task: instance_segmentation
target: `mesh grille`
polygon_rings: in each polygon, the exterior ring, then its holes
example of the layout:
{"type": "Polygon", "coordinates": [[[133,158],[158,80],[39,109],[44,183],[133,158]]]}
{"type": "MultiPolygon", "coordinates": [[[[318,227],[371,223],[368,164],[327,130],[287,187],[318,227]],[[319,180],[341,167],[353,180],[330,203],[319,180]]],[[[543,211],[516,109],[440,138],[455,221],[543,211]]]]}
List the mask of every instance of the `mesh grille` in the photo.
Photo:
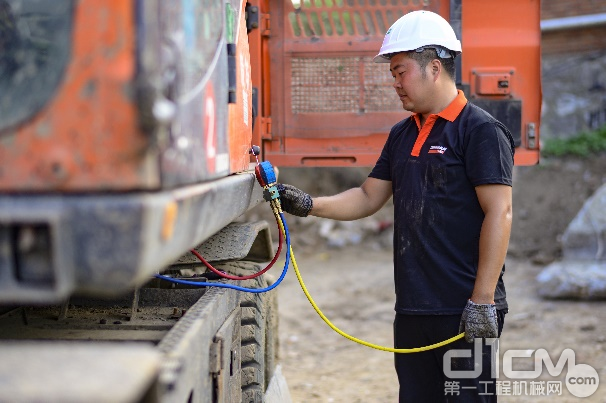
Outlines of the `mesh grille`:
{"type": "Polygon", "coordinates": [[[387,112],[402,111],[402,106],[391,85],[393,80],[386,64],[375,64],[370,57],[309,58],[292,58],[291,76],[292,100],[291,106],[293,114],[320,112],[324,113],[331,112],[361,113],[368,112],[387,112]]]}
{"type": "Polygon", "coordinates": [[[400,17],[406,13],[424,7],[429,7],[429,0],[422,1],[418,0],[309,0],[297,1],[293,0],[294,10],[288,14],[292,34],[297,37],[337,36],[370,35],[377,35],[382,36],[391,25],[400,17]]]}
{"type": "Polygon", "coordinates": [[[365,112],[394,112],[402,111],[402,105],[393,87],[394,80],[389,69],[389,65],[381,63],[379,64],[373,62],[371,58],[365,58],[364,69],[364,79],[363,83],[365,98],[365,112]]]}

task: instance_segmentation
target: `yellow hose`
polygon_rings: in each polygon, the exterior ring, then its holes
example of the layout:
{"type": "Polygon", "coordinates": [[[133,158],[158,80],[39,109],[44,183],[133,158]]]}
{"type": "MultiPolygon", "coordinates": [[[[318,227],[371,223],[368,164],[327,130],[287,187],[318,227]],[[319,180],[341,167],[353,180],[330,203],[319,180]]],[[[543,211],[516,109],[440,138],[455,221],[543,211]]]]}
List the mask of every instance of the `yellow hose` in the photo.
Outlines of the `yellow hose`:
{"type": "MultiPolygon", "coordinates": [[[[342,336],[350,340],[365,346],[379,350],[396,353],[413,353],[425,351],[437,348],[446,345],[464,337],[465,333],[461,333],[444,341],[426,346],[415,348],[399,349],[381,346],[356,338],[344,332],[338,328],[323,314],[309,293],[305,285],[297,265],[293,250],[291,245],[290,250],[290,256],[292,264],[300,285],[306,297],[316,312],[324,321],[329,327],[342,336]]],[[[286,237],[284,226],[279,216],[278,222],[282,231],[286,237]]]]}

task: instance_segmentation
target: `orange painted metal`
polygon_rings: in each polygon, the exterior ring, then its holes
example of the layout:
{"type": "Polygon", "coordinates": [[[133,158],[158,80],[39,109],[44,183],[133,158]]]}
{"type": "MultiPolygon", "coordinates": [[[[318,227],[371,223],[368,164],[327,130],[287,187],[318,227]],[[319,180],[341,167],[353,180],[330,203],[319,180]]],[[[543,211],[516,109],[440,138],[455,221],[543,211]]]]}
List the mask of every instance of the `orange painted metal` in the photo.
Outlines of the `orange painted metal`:
{"type": "Polygon", "coordinates": [[[2,166],[0,173],[0,191],[58,191],[117,190],[157,187],[161,178],[150,149],[149,138],[139,131],[137,110],[132,89],[135,73],[135,17],[132,1],[81,0],[75,10],[72,38],[71,59],[64,73],[64,77],[51,101],[33,119],[0,137],[0,159],[2,166]]]}
{"type": "MultiPolygon", "coordinates": [[[[273,83],[272,75],[273,69],[271,64],[269,40],[271,35],[275,35],[275,31],[272,32],[272,28],[275,28],[275,22],[278,17],[274,11],[270,12],[270,0],[249,0],[250,7],[256,7],[256,12],[258,13],[259,25],[258,29],[254,29],[249,32],[249,41],[251,56],[252,84],[255,89],[258,101],[257,108],[257,115],[253,131],[253,136],[252,140],[253,144],[262,146],[263,155],[266,155],[263,146],[269,140],[271,140],[272,126],[272,110],[271,95],[276,89],[272,87],[273,83]]],[[[254,157],[251,157],[251,162],[256,161],[254,157]]]]}
{"type": "Polygon", "coordinates": [[[510,94],[511,82],[511,77],[509,73],[511,69],[506,72],[498,73],[499,72],[481,73],[475,72],[475,94],[480,95],[506,95],[510,94]]]}
{"type": "Polygon", "coordinates": [[[470,100],[479,99],[522,99],[522,145],[516,149],[515,161],[517,165],[531,165],[539,162],[539,127],[542,97],[541,91],[540,50],[540,0],[515,0],[503,2],[489,2],[481,0],[463,0],[462,33],[463,55],[462,80],[471,83],[470,100]],[[477,87],[477,75],[502,74],[507,71],[510,75],[509,94],[500,95],[483,95],[481,89],[477,87]],[[529,126],[533,123],[535,128],[535,146],[529,148],[528,136],[529,126]]]}
{"type": "Polygon", "coordinates": [[[230,173],[240,172],[248,169],[250,160],[249,151],[251,146],[252,130],[252,97],[251,74],[251,64],[247,31],[245,19],[245,8],[246,2],[242,0],[238,15],[239,19],[237,24],[236,41],[236,103],[228,105],[229,127],[229,141],[230,173]]]}
{"type": "MultiPolygon", "coordinates": [[[[251,77],[252,85],[255,90],[257,99],[257,115],[253,126],[252,143],[255,145],[262,145],[263,139],[267,137],[271,129],[271,106],[270,102],[271,82],[271,78],[270,61],[268,43],[271,30],[271,21],[269,11],[269,0],[248,0],[249,8],[255,8],[253,12],[257,13],[260,25],[256,29],[252,29],[248,35],[251,65],[251,77]]],[[[255,161],[254,156],[250,161],[255,161]]]]}

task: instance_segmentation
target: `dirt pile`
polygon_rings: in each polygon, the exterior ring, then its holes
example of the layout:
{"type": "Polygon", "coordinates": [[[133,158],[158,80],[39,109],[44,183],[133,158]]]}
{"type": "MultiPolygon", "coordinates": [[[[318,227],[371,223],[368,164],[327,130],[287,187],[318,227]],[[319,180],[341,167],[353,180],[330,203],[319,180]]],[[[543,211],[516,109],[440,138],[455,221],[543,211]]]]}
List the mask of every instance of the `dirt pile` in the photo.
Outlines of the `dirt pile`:
{"type": "Polygon", "coordinates": [[[569,224],[589,197],[602,185],[606,182],[606,154],[600,154],[587,158],[562,158],[542,160],[538,166],[516,167],[514,174],[513,203],[514,209],[513,224],[509,250],[509,256],[530,259],[533,263],[546,264],[561,258],[561,237],[569,224]]]}

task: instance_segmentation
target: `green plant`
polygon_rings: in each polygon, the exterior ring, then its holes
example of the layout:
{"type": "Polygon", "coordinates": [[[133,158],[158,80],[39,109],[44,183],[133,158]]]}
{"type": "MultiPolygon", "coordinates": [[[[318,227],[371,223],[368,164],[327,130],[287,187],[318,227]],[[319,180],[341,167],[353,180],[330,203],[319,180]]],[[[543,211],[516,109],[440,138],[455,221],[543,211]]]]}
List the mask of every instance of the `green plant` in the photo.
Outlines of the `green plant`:
{"type": "Polygon", "coordinates": [[[599,129],[592,131],[580,133],[576,136],[564,139],[546,139],[541,150],[542,155],[547,157],[552,156],[557,157],[571,155],[583,157],[586,157],[592,154],[606,151],[606,126],[604,126],[599,129]]]}

